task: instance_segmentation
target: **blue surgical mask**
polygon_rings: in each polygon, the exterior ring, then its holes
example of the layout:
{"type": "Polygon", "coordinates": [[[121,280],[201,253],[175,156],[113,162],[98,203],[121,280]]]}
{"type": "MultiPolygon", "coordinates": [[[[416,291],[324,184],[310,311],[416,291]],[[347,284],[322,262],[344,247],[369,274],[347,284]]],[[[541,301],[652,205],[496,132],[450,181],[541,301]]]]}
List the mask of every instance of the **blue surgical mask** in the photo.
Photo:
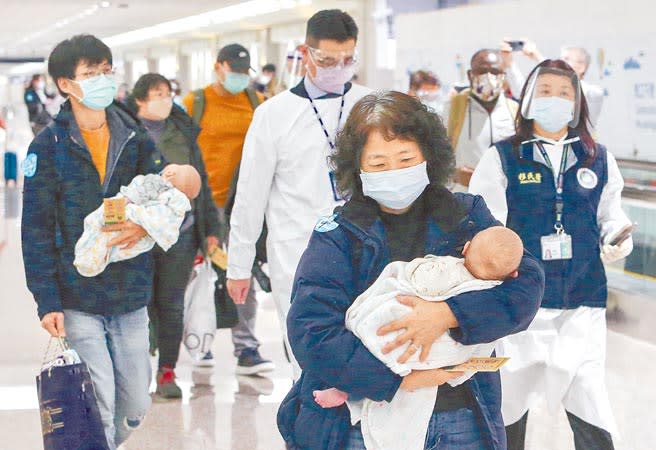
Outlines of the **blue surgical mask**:
{"type": "Polygon", "coordinates": [[[554,133],[564,128],[573,119],[574,102],[557,96],[544,97],[534,98],[530,105],[527,119],[534,119],[544,130],[554,133]]]}
{"type": "Polygon", "coordinates": [[[248,86],[250,82],[250,78],[249,75],[240,73],[232,72],[226,72],[224,80],[222,82],[223,87],[229,92],[234,95],[239,93],[245,90],[248,86]]]}
{"type": "Polygon", "coordinates": [[[362,183],[364,195],[373,199],[381,205],[388,208],[398,210],[404,209],[408,207],[422,194],[429,182],[427,171],[427,163],[424,162],[414,166],[402,169],[392,170],[377,172],[361,172],[360,176],[362,183]]]}
{"type": "Polygon", "coordinates": [[[81,103],[91,109],[98,110],[104,109],[110,105],[116,96],[117,90],[117,85],[113,76],[101,74],[81,81],[71,80],[78,84],[82,91],[82,97],[80,98],[73,94],[81,103]]]}

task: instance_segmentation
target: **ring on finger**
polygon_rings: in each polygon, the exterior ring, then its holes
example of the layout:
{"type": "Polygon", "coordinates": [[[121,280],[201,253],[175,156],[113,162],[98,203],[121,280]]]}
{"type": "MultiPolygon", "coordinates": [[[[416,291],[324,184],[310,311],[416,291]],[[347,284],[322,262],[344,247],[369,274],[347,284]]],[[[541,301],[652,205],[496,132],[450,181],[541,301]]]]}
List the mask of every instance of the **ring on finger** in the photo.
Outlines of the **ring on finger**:
{"type": "Polygon", "coordinates": [[[412,343],[411,342],[408,348],[412,353],[414,353],[418,350],[418,346],[416,344],[412,343]]]}

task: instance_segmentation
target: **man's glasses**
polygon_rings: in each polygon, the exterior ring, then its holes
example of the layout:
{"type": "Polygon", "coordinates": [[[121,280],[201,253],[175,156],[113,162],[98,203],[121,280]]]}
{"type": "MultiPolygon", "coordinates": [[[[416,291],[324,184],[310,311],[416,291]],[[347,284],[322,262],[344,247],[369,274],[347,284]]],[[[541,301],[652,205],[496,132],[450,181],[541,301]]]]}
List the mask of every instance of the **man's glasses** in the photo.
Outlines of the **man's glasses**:
{"type": "Polygon", "coordinates": [[[323,68],[345,67],[357,63],[357,52],[327,52],[311,47],[307,47],[311,58],[316,65],[323,68]]]}
{"type": "Polygon", "coordinates": [[[116,69],[111,67],[105,67],[101,69],[90,69],[75,76],[76,80],[83,80],[95,77],[101,75],[110,76],[115,75],[116,69]]]}

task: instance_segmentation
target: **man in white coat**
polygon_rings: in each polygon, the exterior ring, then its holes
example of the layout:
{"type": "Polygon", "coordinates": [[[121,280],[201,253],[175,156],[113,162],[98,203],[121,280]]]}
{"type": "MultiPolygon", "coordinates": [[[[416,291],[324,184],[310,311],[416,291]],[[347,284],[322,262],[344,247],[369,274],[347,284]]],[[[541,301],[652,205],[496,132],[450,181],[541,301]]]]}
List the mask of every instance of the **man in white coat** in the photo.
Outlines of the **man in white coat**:
{"type": "MultiPolygon", "coordinates": [[[[265,217],[268,228],[267,251],[273,293],[287,349],[286,317],[290,306],[291,292],[297,265],[319,218],[331,214],[334,208],[344,202],[337,193],[333,175],[327,161],[334,150],[336,133],[343,125],[353,105],[371,90],[351,83],[356,63],[356,45],[358,29],[353,19],[346,13],[339,10],[322,10],[308,20],[305,44],[301,50],[307,74],[297,86],[274,97],[257,108],[245,141],[235,202],[231,217],[227,289],[236,304],[243,302],[249,289],[256,242],[260,234],[265,217]]],[[[300,371],[297,363],[293,361],[294,377],[298,378],[300,371]]]]}

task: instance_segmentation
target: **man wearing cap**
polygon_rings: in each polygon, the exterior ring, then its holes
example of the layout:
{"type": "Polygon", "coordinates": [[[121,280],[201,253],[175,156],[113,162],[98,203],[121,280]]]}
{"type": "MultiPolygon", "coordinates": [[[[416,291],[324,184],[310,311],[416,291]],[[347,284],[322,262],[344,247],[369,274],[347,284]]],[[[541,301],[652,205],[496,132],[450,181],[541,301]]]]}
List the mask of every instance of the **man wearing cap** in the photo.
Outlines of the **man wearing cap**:
{"type": "MultiPolygon", "coordinates": [[[[188,94],[183,101],[185,107],[201,130],[198,141],[208,174],[208,180],[224,232],[221,238],[225,240],[225,207],[233,177],[240,163],[245,137],[253,117],[254,110],[264,99],[262,95],[249,88],[250,53],[240,44],[230,44],[220,49],[214,68],[218,80],[202,89],[188,94]]],[[[260,344],[254,334],[257,305],[253,290],[250,288],[244,304],[237,305],[239,323],[231,329],[235,355],[238,359],[236,374],[253,375],[274,370],[274,363],[262,358],[258,349],[260,344]]],[[[211,352],[207,353],[199,365],[212,366],[214,362],[211,352]]]]}
{"type": "Polygon", "coordinates": [[[514,135],[514,118],[517,111],[517,102],[504,95],[505,65],[498,50],[483,49],[476,52],[471,59],[471,67],[468,73],[470,87],[455,95],[445,107],[443,116],[447,124],[448,135],[455,153],[456,162],[455,184],[452,190],[466,192],[469,180],[482,155],[493,143],[514,135]]]}

